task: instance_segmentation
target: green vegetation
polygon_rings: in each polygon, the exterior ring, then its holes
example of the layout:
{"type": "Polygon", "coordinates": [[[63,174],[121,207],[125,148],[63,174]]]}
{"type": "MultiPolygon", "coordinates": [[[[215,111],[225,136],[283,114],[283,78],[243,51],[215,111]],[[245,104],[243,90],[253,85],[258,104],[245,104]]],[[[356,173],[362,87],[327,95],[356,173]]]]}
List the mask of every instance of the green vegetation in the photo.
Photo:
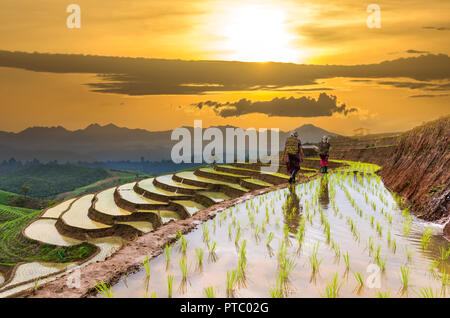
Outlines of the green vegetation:
{"type": "Polygon", "coordinates": [[[314,274],[317,272],[318,272],[320,264],[322,263],[323,259],[319,260],[318,259],[318,255],[319,243],[316,243],[314,246],[313,250],[312,255],[308,258],[311,265],[312,271],[313,275],[314,274]]]}
{"type": "MultiPolygon", "coordinates": [[[[59,201],[64,201],[71,198],[76,197],[82,196],[89,193],[94,193],[106,189],[127,183],[132,182],[136,180],[136,172],[120,171],[111,170],[107,172],[110,174],[106,179],[102,179],[93,183],[84,186],[78,187],[68,192],[61,193],[55,196],[55,199],[59,201]]],[[[139,174],[139,178],[144,178],[149,177],[148,175],[139,174]]]]}
{"type": "Polygon", "coordinates": [[[424,298],[437,298],[438,296],[438,289],[434,290],[430,287],[426,288],[426,287],[420,289],[420,295],[424,298]]]}
{"type": "Polygon", "coordinates": [[[360,287],[363,287],[364,285],[364,281],[361,274],[358,272],[354,273],[356,272],[353,273],[355,278],[359,284],[360,287]]]}
{"type": "Polygon", "coordinates": [[[377,298],[389,298],[390,296],[390,291],[388,291],[384,293],[380,291],[378,291],[376,292],[377,298]]]}
{"type": "Polygon", "coordinates": [[[13,207],[1,204],[0,205],[0,224],[11,221],[30,214],[36,213],[36,211],[35,210],[17,207],[13,207]]]}
{"type": "Polygon", "coordinates": [[[102,294],[107,298],[114,298],[115,296],[111,286],[109,284],[102,281],[99,282],[98,281],[95,287],[95,288],[98,292],[102,294]]]}
{"type": "Polygon", "coordinates": [[[401,277],[401,282],[404,290],[405,289],[408,287],[409,279],[410,268],[407,266],[403,267],[400,267],[401,274],[400,279],[401,277]]]}
{"type": "Polygon", "coordinates": [[[11,221],[0,224],[0,265],[7,266],[13,266],[20,262],[29,262],[38,261],[59,262],[66,263],[81,260],[95,253],[96,247],[88,243],[83,243],[75,246],[63,247],[59,247],[52,245],[39,243],[28,239],[22,235],[21,230],[39,215],[40,211],[35,211],[19,217],[11,221]]]}
{"type": "Polygon", "coordinates": [[[202,248],[196,248],[195,251],[197,262],[198,267],[201,268],[203,264],[203,260],[204,252],[202,248]]]}
{"type": "Polygon", "coordinates": [[[9,206],[18,207],[22,207],[30,209],[42,209],[49,206],[54,204],[56,202],[51,202],[34,198],[29,197],[22,195],[5,191],[0,190],[0,204],[9,206]]]}
{"type": "Polygon", "coordinates": [[[82,186],[87,185],[110,176],[111,174],[108,170],[96,168],[87,168],[79,166],[50,164],[41,164],[37,165],[22,167],[16,169],[0,170],[0,188],[4,190],[16,193],[22,193],[33,197],[44,198],[50,197],[60,193],[70,191],[82,186]],[[26,193],[22,190],[27,189],[26,193]]]}
{"type": "Polygon", "coordinates": [[[339,283],[338,280],[338,274],[336,273],[333,277],[332,279],[327,285],[325,289],[325,294],[321,296],[328,298],[337,298],[339,294],[339,292],[344,282],[339,283]]]}
{"type": "Polygon", "coordinates": [[[432,236],[433,232],[433,229],[431,228],[426,228],[421,239],[421,245],[424,250],[427,249],[431,241],[432,236]]]}
{"type": "Polygon", "coordinates": [[[172,298],[173,290],[173,286],[174,276],[172,275],[168,275],[167,277],[168,293],[168,298],[172,298]]]}
{"type": "Polygon", "coordinates": [[[148,255],[147,255],[143,262],[144,267],[148,278],[149,276],[150,278],[150,264],[148,255]]]}
{"type": "Polygon", "coordinates": [[[208,298],[215,298],[214,292],[214,288],[211,286],[208,287],[204,289],[205,293],[205,294],[207,297],[208,298]]]}

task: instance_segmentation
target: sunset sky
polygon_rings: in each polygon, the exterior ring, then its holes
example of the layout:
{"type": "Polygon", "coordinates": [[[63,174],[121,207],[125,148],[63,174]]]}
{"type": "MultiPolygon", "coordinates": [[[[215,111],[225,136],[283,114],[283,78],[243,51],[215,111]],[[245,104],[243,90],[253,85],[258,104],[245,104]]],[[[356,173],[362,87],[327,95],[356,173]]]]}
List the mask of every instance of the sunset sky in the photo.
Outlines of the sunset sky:
{"type": "Polygon", "coordinates": [[[155,131],[193,125],[194,120],[202,118],[204,126],[221,125],[289,130],[307,123],[311,123],[333,132],[349,135],[357,128],[364,127],[375,133],[407,130],[421,123],[450,113],[450,1],[388,0],[370,2],[351,0],[334,1],[266,0],[255,1],[213,0],[1,0],[0,8],[0,131],[19,131],[31,126],[63,126],[69,129],[81,129],[93,123],[108,124],[155,131]],[[81,7],[81,29],[68,29],[66,7],[74,2],[81,7]],[[366,23],[368,16],[367,5],[376,3],[381,9],[381,28],[369,28],[366,23]]]}

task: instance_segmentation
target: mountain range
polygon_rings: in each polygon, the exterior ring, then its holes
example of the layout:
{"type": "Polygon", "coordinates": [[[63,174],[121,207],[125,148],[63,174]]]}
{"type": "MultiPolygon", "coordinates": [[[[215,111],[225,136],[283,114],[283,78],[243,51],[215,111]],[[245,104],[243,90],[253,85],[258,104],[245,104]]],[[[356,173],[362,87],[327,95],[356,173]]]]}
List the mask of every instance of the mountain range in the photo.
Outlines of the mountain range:
{"type": "MultiPolygon", "coordinates": [[[[0,160],[8,160],[12,158],[23,161],[37,159],[42,162],[54,161],[63,162],[76,162],[80,161],[91,162],[98,161],[141,160],[141,158],[152,161],[166,160],[170,158],[171,148],[179,141],[171,141],[172,130],[154,132],[141,129],[131,129],[117,126],[113,124],[102,126],[98,124],[92,124],[84,129],[70,131],[61,126],[53,127],[34,127],[28,128],[18,133],[6,132],[0,132],[0,160]]],[[[323,135],[336,136],[338,135],[310,124],[306,124],[296,129],[303,143],[317,143],[323,135]]],[[[289,133],[280,131],[280,148],[289,133]]],[[[226,128],[237,128],[232,126],[218,126],[223,133],[226,128]]],[[[185,127],[192,132],[193,127],[185,127]]]]}

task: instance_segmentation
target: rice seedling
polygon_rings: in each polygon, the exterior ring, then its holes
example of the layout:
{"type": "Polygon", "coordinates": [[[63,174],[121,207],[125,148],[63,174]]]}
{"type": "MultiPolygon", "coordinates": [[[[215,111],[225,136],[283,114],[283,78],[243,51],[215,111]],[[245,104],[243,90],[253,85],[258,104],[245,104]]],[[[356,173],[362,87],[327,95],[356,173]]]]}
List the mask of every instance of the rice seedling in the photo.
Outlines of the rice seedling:
{"type": "Polygon", "coordinates": [[[252,212],[250,211],[248,211],[248,215],[250,224],[253,226],[255,222],[255,218],[252,212]]]}
{"type": "MultiPolygon", "coordinates": [[[[408,219],[406,220],[410,219],[409,207],[407,208],[402,210],[402,216],[406,219],[408,219]]],[[[403,198],[399,198],[400,202],[400,204],[403,204],[404,200],[403,198]]]]}
{"type": "Polygon", "coordinates": [[[409,282],[409,277],[410,269],[408,266],[402,267],[401,265],[400,270],[401,274],[400,279],[401,279],[402,287],[403,289],[407,289],[409,282]]]}
{"type": "Polygon", "coordinates": [[[431,241],[433,230],[432,228],[426,228],[426,229],[423,234],[421,238],[421,245],[423,250],[427,249],[431,241]]]}
{"type": "Polygon", "coordinates": [[[268,246],[270,246],[270,244],[274,237],[274,233],[272,232],[270,232],[267,239],[266,244],[268,246]]]}
{"type": "Polygon", "coordinates": [[[111,286],[109,284],[102,281],[96,283],[95,288],[98,292],[102,294],[107,298],[114,298],[115,296],[111,286]]]}
{"type": "Polygon", "coordinates": [[[227,294],[229,297],[233,294],[235,287],[236,284],[238,280],[238,276],[239,276],[238,270],[234,270],[230,272],[227,272],[226,289],[227,294]]]}
{"type": "Polygon", "coordinates": [[[446,273],[446,268],[444,268],[442,273],[441,278],[442,287],[445,288],[445,286],[449,285],[450,281],[450,275],[446,273]]]}
{"type": "Polygon", "coordinates": [[[374,246],[373,239],[370,235],[368,242],[368,246],[369,254],[370,256],[371,254],[374,250],[374,246]]]}
{"type": "Polygon", "coordinates": [[[33,292],[34,292],[35,294],[38,289],[39,283],[39,279],[36,279],[34,282],[33,292]]]}
{"type": "Polygon", "coordinates": [[[238,266],[238,279],[242,281],[245,277],[245,271],[247,266],[246,247],[246,241],[245,239],[242,243],[241,248],[239,253],[238,266]]]}
{"type": "Polygon", "coordinates": [[[281,281],[281,282],[285,283],[288,281],[288,277],[292,271],[295,267],[296,266],[294,258],[290,258],[284,255],[279,264],[279,272],[278,274],[281,281]]]}
{"type": "Polygon", "coordinates": [[[403,231],[405,235],[409,234],[412,224],[412,220],[413,219],[409,218],[403,223],[403,231]]]}
{"type": "Polygon", "coordinates": [[[347,250],[346,254],[343,255],[344,261],[346,266],[346,270],[349,270],[350,268],[349,258],[349,254],[347,250]]]}
{"type": "Polygon", "coordinates": [[[150,277],[150,268],[149,259],[148,255],[147,255],[143,262],[144,268],[146,272],[147,277],[150,277]]]}
{"type": "Polygon", "coordinates": [[[210,231],[207,225],[208,224],[204,224],[202,225],[203,235],[203,239],[205,243],[209,242],[210,237],[209,234],[210,236],[210,231]]]}
{"type": "Polygon", "coordinates": [[[387,258],[382,259],[380,256],[376,261],[378,266],[379,266],[380,269],[383,273],[386,269],[386,260],[387,258]]]}
{"type": "Polygon", "coordinates": [[[288,244],[289,244],[290,240],[289,242],[289,236],[290,230],[287,224],[285,224],[283,228],[283,233],[284,241],[285,239],[288,244]]]}
{"type": "Polygon", "coordinates": [[[405,250],[408,262],[409,261],[412,259],[412,256],[414,252],[413,250],[409,250],[408,246],[406,244],[405,246],[405,250]]]}
{"type": "Polygon", "coordinates": [[[264,219],[261,224],[261,232],[264,233],[266,232],[266,227],[267,223],[264,219]]]}
{"type": "Polygon", "coordinates": [[[215,242],[211,243],[213,244],[208,244],[209,253],[211,254],[215,254],[217,247],[217,243],[215,242]]]}
{"type": "Polygon", "coordinates": [[[389,298],[390,296],[390,291],[388,291],[384,293],[380,291],[376,291],[377,298],[389,298]]]}
{"type": "Polygon", "coordinates": [[[447,260],[449,258],[450,254],[450,244],[448,247],[448,251],[445,247],[439,247],[439,251],[440,257],[441,262],[443,262],[447,260]]]}
{"type": "Polygon", "coordinates": [[[430,271],[434,271],[439,265],[440,263],[439,259],[433,259],[433,260],[429,267],[430,271]]]}
{"type": "Polygon", "coordinates": [[[195,251],[197,262],[198,267],[201,268],[203,263],[203,260],[204,252],[202,248],[196,248],[195,251]]]}
{"type": "Polygon", "coordinates": [[[312,255],[308,257],[311,265],[313,274],[314,274],[317,272],[318,272],[320,264],[322,263],[323,259],[319,260],[317,259],[318,253],[319,243],[316,243],[313,249],[312,255]]]}
{"type": "Polygon", "coordinates": [[[177,234],[180,240],[180,248],[183,253],[186,253],[187,247],[187,241],[181,232],[182,231],[178,231],[177,234]]]}
{"type": "Polygon", "coordinates": [[[153,292],[150,297],[151,298],[156,298],[156,292],[153,292]]]}
{"type": "Polygon", "coordinates": [[[168,298],[172,298],[173,290],[173,286],[174,276],[172,275],[168,275],[167,278],[168,294],[168,298]]]}
{"type": "Polygon", "coordinates": [[[214,288],[211,286],[207,287],[204,290],[207,298],[215,298],[214,292],[214,288]]]}
{"type": "Polygon", "coordinates": [[[435,291],[431,288],[433,287],[424,287],[422,288],[421,288],[419,292],[420,292],[420,296],[422,296],[424,298],[437,298],[439,297],[437,288],[435,291]]]}
{"type": "Polygon", "coordinates": [[[395,255],[396,252],[396,248],[397,248],[396,244],[396,240],[394,239],[393,238],[391,245],[391,246],[395,255]]]}
{"type": "Polygon", "coordinates": [[[364,285],[364,281],[361,274],[358,272],[355,273],[354,271],[353,274],[356,280],[359,284],[359,288],[362,288],[364,285]]]}
{"type": "Polygon", "coordinates": [[[338,280],[338,275],[339,274],[335,273],[331,281],[326,286],[324,295],[322,295],[322,297],[331,298],[336,298],[339,296],[339,292],[343,284],[343,282],[339,283],[338,280]]]}
{"type": "Polygon", "coordinates": [[[389,246],[391,242],[391,232],[392,231],[388,230],[387,237],[387,242],[389,246]]]}
{"type": "Polygon", "coordinates": [[[389,224],[392,224],[392,215],[388,214],[387,214],[387,216],[389,224]]]}
{"type": "Polygon", "coordinates": [[[235,245],[238,245],[239,244],[239,240],[241,236],[241,231],[240,227],[239,227],[236,232],[235,237],[235,245]]]}
{"type": "Polygon", "coordinates": [[[171,258],[171,246],[170,246],[166,244],[164,249],[165,253],[164,251],[165,254],[166,262],[169,263],[171,258]]]}
{"type": "Polygon", "coordinates": [[[330,242],[331,239],[330,226],[328,223],[328,221],[325,225],[325,229],[324,229],[325,231],[327,242],[330,242]]]}
{"type": "Polygon", "coordinates": [[[187,260],[185,256],[181,256],[179,260],[179,265],[182,275],[182,280],[185,281],[187,280],[188,270],[187,260]]]}
{"type": "Polygon", "coordinates": [[[376,222],[377,233],[381,236],[382,236],[382,229],[383,231],[382,225],[378,222],[376,222]]]}
{"type": "Polygon", "coordinates": [[[378,245],[376,250],[375,253],[374,258],[376,261],[380,259],[381,255],[381,246],[378,245]]]}
{"type": "Polygon", "coordinates": [[[278,276],[276,276],[276,282],[275,287],[271,288],[269,292],[270,292],[271,299],[272,298],[282,298],[284,293],[283,294],[284,287],[283,289],[283,285],[278,276]]]}
{"type": "Polygon", "coordinates": [[[335,256],[339,258],[341,254],[341,250],[337,242],[336,244],[333,240],[332,245],[332,247],[334,251],[335,255],[335,256]]]}

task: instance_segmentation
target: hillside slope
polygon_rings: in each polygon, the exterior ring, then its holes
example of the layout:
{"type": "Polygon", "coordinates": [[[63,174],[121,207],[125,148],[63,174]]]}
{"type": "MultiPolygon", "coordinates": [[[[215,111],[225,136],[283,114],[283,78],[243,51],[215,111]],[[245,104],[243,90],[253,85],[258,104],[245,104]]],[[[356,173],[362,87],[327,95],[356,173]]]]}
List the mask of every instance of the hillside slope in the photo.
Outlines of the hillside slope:
{"type": "Polygon", "coordinates": [[[424,219],[443,223],[449,220],[450,192],[449,184],[450,176],[449,162],[450,156],[449,146],[450,142],[450,115],[418,127],[402,135],[398,144],[391,156],[386,158],[381,174],[386,185],[393,190],[400,194],[411,202],[415,210],[419,211],[424,219]]]}
{"type": "Polygon", "coordinates": [[[21,193],[23,187],[26,183],[30,187],[28,195],[37,198],[46,198],[64,192],[73,190],[79,187],[88,185],[111,176],[111,172],[107,170],[99,168],[89,168],[72,165],[44,164],[39,164],[35,165],[16,165],[18,167],[0,166],[0,189],[6,191],[16,193],[21,193]]]}

